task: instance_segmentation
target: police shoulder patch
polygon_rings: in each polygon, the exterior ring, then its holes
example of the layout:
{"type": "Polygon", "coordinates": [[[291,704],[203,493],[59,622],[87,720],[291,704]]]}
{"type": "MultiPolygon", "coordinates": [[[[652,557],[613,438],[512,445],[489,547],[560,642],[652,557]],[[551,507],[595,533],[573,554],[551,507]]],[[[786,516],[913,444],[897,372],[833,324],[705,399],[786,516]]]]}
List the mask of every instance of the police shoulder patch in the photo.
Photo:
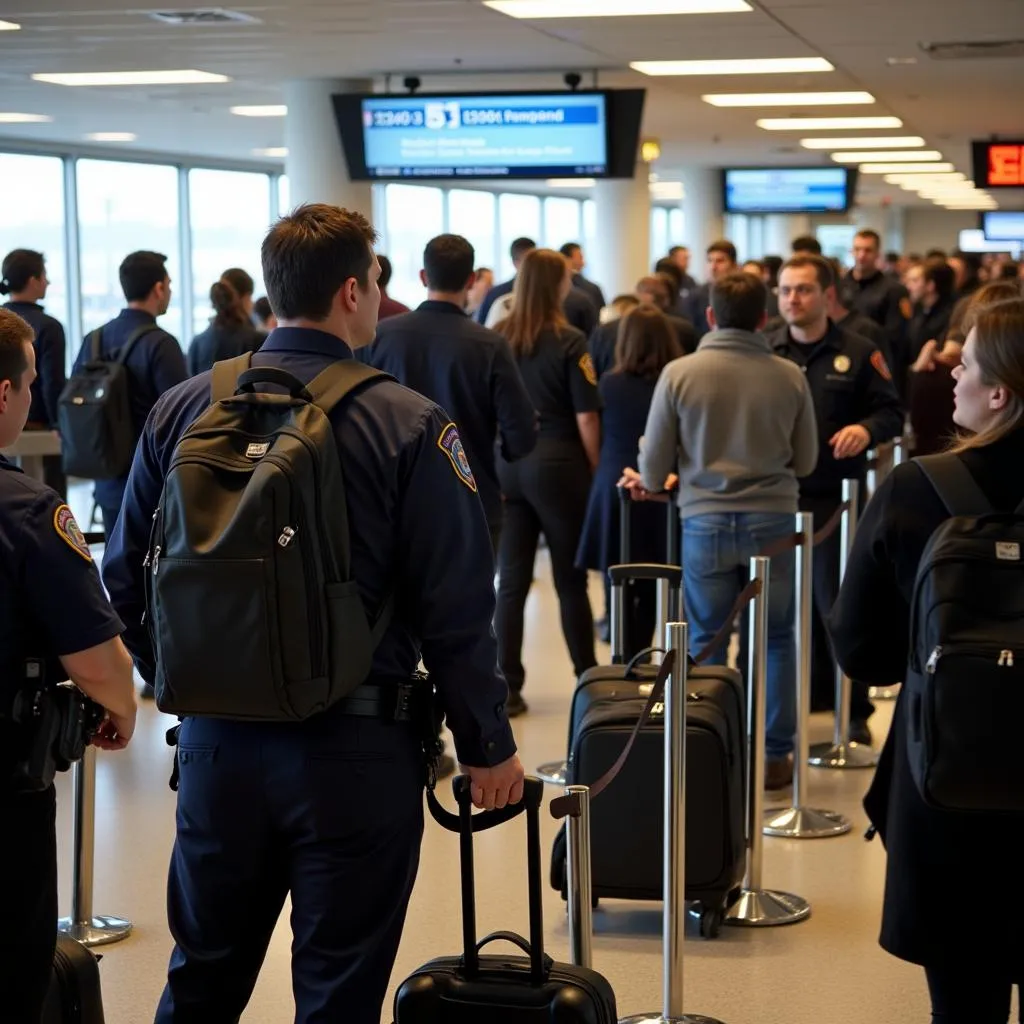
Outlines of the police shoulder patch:
{"type": "Polygon", "coordinates": [[[913,317],[913,305],[908,297],[905,296],[900,299],[900,310],[904,319],[909,320],[913,317]]]}
{"type": "Polygon", "coordinates": [[[579,360],[578,365],[584,377],[591,386],[596,386],[598,382],[596,371],[590,353],[584,353],[579,360]]]}
{"type": "Polygon", "coordinates": [[[68,546],[87,561],[92,563],[92,557],[86,540],[70,508],[66,504],[62,504],[55,510],[53,521],[55,531],[68,546]]]}
{"type": "Polygon", "coordinates": [[[454,423],[448,423],[443,429],[437,441],[437,445],[449,458],[457,476],[469,489],[476,493],[477,487],[470,464],[456,426],[454,423]]]}
{"type": "Polygon", "coordinates": [[[891,381],[893,378],[884,356],[880,350],[875,350],[870,357],[870,362],[872,366],[881,377],[887,381],[891,381]]]}

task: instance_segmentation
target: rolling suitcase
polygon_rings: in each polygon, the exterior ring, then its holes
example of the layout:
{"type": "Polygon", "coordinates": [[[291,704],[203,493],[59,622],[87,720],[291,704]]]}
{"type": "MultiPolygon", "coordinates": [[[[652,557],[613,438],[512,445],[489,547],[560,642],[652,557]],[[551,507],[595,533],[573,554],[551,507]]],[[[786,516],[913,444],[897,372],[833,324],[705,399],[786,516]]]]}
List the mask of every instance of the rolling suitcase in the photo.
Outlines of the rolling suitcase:
{"type": "Polygon", "coordinates": [[[54,957],[53,972],[41,1020],[42,1024],[104,1024],[98,958],[88,948],[66,935],[58,934],[54,957]]]}
{"type": "MultiPolygon", "coordinates": [[[[718,934],[724,914],[739,893],[745,866],[745,694],[739,673],[723,666],[691,667],[688,676],[686,897],[700,919],[701,934],[710,939],[718,934]]],[[[662,899],[664,722],[661,715],[655,714],[645,723],[621,772],[591,806],[592,898],[662,899]]],[[[616,761],[644,709],[656,672],[655,665],[623,664],[620,647],[613,648],[613,664],[590,669],[580,678],[570,709],[568,783],[593,785],[616,761]]],[[[681,591],[681,569],[677,565],[625,565],[611,568],[614,618],[621,622],[624,584],[631,579],[665,580],[681,591]]],[[[565,894],[565,840],[562,832],[556,837],[552,858],[551,885],[565,894]]],[[[670,535],[676,533],[674,504],[668,510],[670,535]]]]}
{"type": "Polygon", "coordinates": [[[431,960],[403,982],[395,995],[394,1024],[480,1024],[483,1020],[504,1024],[618,1024],[614,994],[607,980],[594,970],[553,961],[543,950],[540,832],[540,808],[543,798],[543,785],[538,779],[527,778],[522,803],[502,810],[472,814],[468,778],[459,776],[453,783],[460,810],[458,817],[443,810],[430,792],[427,798],[431,813],[442,826],[460,834],[461,876],[464,950],[462,955],[431,960]],[[512,819],[525,809],[527,818],[529,873],[530,941],[510,932],[496,932],[476,941],[473,853],[473,834],[512,819]],[[480,954],[482,947],[502,939],[520,948],[524,955],[480,954]]]}

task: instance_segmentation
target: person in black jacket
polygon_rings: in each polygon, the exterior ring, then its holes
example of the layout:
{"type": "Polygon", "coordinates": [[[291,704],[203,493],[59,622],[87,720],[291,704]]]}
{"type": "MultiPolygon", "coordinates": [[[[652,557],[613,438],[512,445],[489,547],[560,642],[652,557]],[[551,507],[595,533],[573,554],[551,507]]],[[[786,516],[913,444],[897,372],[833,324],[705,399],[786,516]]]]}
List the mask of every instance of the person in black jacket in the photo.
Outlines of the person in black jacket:
{"type": "Polygon", "coordinates": [[[922,264],[912,267],[907,271],[906,284],[913,307],[913,315],[908,326],[908,358],[912,364],[916,361],[925,343],[931,340],[942,342],[946,338],[955,303],[955,271],[945,260],[931,259],[922,264]]]}
{"type": "Polygon", "coordinates": [[[189,374],[193,376],[212,368],[214,363],[236,357],[246,352],[256,352],[267,336],[255,328],[239,294],[225,277],[211,285],[209,296],[215,315],[208,328],[194,337],[187,358],[189,374]]]}
{"type": "Polygon", "coordinates": [[[687,317],[694,326],[700,339],[711,330],[707,317],[707,310],[710,305],[710,292],[714,283],[737,271],[737,250],[733,243],[722,238],[711,243],[706,251],[708,280],[690,293],[687,317]]]}
{"type": "MultiPolygon", "coordinates": [[[[907,693],[899,695],[893,725],[864,805],[888,852],[881,944],[892,956],[924,966],[931,994],[933,1021],[948,1024],[1005,1024],[1009,1014],[1012,985],[1024,983],[1024,922],[1017,912],[1012,873],[1024,846],[1024,816],[954,813],[933,809],[924,803],[911,776],[905,739],[907,693]],[[963,913],[956,913],[949,903],[959,895],[963,913]]],[[[908,660],[912,593],[921,556],[932,533],[949,517],[944,504],[915,463],[899,466],[887,477],[867,507],[856,536],[851,562],[829,622],[839,664],[850,674],[889,684],[902,681],[908,660]]],[[[1018,299],[980,308],[964,349],[962,365],[954,370],[957,425],[973,434],[962,439],[954,450],[996,511],[1013,511],[1024,495],[1024,301],[1018,299]]]]}
{"type": "Polygon", "coordinates": [[[599,312],[605,305],[605,297],[600,287],[584,276],[582,272],[586,265],[582,248],[578,242],[571,242],[564,244],[559,250],[569,264],[572,275],[573,287],[584,293],[590,300],[599,312]]]}

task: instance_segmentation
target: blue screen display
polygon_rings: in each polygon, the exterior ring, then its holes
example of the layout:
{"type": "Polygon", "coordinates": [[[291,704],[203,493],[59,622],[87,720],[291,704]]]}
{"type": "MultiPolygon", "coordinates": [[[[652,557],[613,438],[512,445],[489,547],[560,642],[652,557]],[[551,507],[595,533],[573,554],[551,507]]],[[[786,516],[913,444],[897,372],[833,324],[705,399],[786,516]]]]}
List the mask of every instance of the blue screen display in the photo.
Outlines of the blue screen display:
{"type": "Polygon", "coordinates": [[[393,97],[369,98],[362,101],[365,160],[370,176],[381,178],[538,176],[586,176],[606,174],[608,165],[606,108],[604,94],[553,94],[549,95],[493,96],[393,97]]]}
{"type": "Polygon", "coordinates": [[[809,168],[730,169],[725,172],[725,210],[730,213],[757,213],[844,212],[849,205],[847,169],[842,167],[809,168]]]}
{"type": "Polygon", "coordinates": [[[984,235],[987,241],[996,241],[1019,242],[1024,241],[1024,211],[999,211],[997,212],[986,212],[983,216],[984,235]]]}

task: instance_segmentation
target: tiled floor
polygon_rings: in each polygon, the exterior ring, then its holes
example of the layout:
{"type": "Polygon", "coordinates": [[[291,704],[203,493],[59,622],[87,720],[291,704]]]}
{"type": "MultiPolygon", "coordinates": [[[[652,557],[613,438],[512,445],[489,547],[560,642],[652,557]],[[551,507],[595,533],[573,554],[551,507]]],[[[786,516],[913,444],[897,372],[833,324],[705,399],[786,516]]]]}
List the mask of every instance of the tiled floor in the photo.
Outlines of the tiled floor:
{"type": "MultiPolygon", "coordinates": [[[[869,773],[815,771],[812,776],[813,803],[852,815],[857,827],[844,838],[800,842],[766,838],[764,884],[797,893],[813,902],[812,918],[802,924],[767,930],[727,929],[718,941],[686,943],[686,1011],[714,1016],[727,1024],[922,1024],[929,1019],[922,972],[885,955],[876,944],[884,860],[881,844],[862,841],[865,818],[860,803],[869,773]]],[[[174,797],[167,787],[171,757],[163,739],[167,722],[151,704],[145,704],[135,741],[124,755],[99,755],[94,911],[131,917],[136,929],[128,940],[104,949],[102,972],[108,1024],[135,1024],[150,1019],[161,989],[170,943],[165,921],[163,884],[173,832],[174,797]]],[[[515,722],[522,757],[529,770],[563,753],[571,671],[558,626],[557,605],[543,556],[528,608],[527,692],[531,713],[515,722]]],[[[660,906],[608,901],[596,912],[595,966],[613,982],[622,1014],[659,1009],[661,987],[660,906]]],[[[426,830],[420,874],[393,978],[393,985],[427,958],[458,951],[460,940],[457,875],[457,840],[430,823],[426,830]]],[[[480,929],[512,928],[526,933],[525,854],[521,830],[512,826],[479,837],[477,861],[478,919],[480,929]]],[[[253,1024],[280,1024],[291,1019],[287,917],[283,917],[245,1019],[253,1024]]],[[[545,889],[545,941],[554,957],[567,958],[567,932],[563,905],[555,891],[545,889]]],[[[60,781],[61,906],[67,912],[70,889],[70,789],[67,777],[60,781]]],[[[546,851],[557,827],[547,814],[542,818],[546,851]]],[[[815,738],[824,739],[830,725],[822,718],[814,722],[815,738]]],[[[879,732],[889,718],[885,707],[875,720],[879,732]]],[[[390,1021],[390,995],[381,1020],[390,1021]]]]}

